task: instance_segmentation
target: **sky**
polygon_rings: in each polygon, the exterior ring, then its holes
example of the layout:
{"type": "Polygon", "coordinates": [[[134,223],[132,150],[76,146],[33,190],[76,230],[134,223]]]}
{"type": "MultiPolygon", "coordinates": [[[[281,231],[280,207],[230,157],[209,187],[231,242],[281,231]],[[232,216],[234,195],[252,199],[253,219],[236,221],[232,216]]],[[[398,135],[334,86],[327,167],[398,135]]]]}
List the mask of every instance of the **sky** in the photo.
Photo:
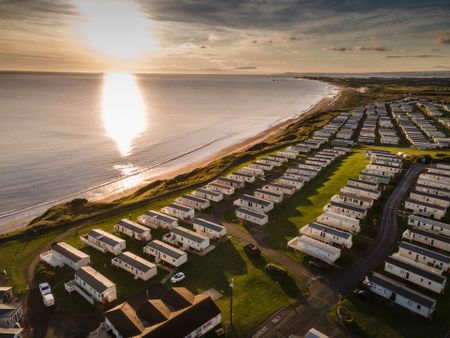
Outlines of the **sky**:
{"type": "Polygon", "coordinates": [[[450,0],[445,1],[323,0],[308,1],[303,0],[99,0],[0,0],[0,70],[99,72],[119,71],[161,73],[227,73],[342,72],[438,71],[450,70],[450,0]]]}

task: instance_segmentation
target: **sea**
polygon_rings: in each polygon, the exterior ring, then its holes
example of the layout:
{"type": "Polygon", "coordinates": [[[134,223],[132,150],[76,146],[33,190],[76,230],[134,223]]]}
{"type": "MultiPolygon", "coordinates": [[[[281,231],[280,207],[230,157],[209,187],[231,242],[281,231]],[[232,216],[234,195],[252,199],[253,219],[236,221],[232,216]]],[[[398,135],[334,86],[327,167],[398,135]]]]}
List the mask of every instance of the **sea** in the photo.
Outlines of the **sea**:
{"type": "Polygon", "coordinates": [[[160,75],[117,73],[79,74],[39,73],[6,73],[0,73],[0,234],[13,221],[20,227],[18,220],[37,216],[53,205],[79,197],[98,200],[142,184],[146,180],[206,159],[227,147],[250,138],[279,123],[302,114],[323,98],[335,94],[336,88],[323,82],[279,76],[235,75],[160,75]]]}

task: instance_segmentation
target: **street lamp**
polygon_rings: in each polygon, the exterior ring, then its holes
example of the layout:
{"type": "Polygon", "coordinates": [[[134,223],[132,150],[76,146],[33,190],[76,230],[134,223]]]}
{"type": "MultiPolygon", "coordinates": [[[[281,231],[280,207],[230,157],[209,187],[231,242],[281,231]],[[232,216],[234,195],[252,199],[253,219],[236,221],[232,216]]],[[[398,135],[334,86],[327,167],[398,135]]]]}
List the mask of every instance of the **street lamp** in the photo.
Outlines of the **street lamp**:
{"type": "Polygon", "coordinates": [[[230,312],[229,316],[230,320],[229,319],[230,325],[231,326],[232,326],[232,322],[233,300],[233,292],[234,284],[234,280],[232,277],[231,282],[229,285],[230,287],[230,312]]]}

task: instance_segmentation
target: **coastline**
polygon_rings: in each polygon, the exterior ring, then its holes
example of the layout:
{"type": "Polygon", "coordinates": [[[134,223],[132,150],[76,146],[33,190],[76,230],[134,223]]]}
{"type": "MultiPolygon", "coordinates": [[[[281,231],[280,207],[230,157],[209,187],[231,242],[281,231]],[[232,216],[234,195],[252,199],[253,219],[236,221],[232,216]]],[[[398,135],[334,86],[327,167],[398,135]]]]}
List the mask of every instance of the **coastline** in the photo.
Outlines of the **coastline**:
{"type": "MultiPolygon", "coordinates": [[[[251,137],[229,146],[218,151],[203,159],[164,172],[144,180],[135,186],[108,195],[97,198],[91,198],[90,200],[102,203],[109,203],[131,194],[144,186],[149,184],[158,180],[170,179],[182,174],[188,173],[194,169],[203,167],[220,158],[236,152],[243,151],[250,148],[255,145],[264,142],[269,142],[284,132],[287,127],[304,119],[311,114],[320,111],[333,109],[339,102],[344,97],[343,93],[345,89],[336,85],[332,85],[330,93],[324,97],[305,111],[278,123],[263,131],[251,137]]],[[[0,225],[0,234],[4,234],[22,229],[28,225],[31,220],[40,215],[40,214],[27,214],[12,220],[6,222],[0,225]]],[[[53,206],[50,204],[43,212],[53,206]]]]}
{"type": "Polygon", "coordinates": [[[131,194],[144,186],[156,181],[164,179],[170,179],[182,174],[187,173],[197,168],[203,167],[220,158],[231,154],[237,152],[246,150],[257,144],[264,142],[269,142],[281,134],[290,125],[301,121],[309,115],[319,111],[328,109],[342,98],[344,88],[334,85],[334,93],[330,93],[327,97],[324,97],[304,112],[296,116],[280,122],[265,130],[251,137],[229,146],[222,149],[201,160],[193,162],[179,168],[167,171],[143,181],[138,186],[115,193],[103,198],[95,199],[95,201],[102,202],[112,202],[123,197],[131,194]]]}

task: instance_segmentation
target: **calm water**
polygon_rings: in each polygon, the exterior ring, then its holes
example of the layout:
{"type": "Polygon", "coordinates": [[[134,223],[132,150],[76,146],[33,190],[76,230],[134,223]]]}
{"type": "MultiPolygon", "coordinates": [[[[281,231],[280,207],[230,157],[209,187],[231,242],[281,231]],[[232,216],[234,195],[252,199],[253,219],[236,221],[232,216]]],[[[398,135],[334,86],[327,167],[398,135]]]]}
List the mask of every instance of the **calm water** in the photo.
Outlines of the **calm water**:
{"type": "Polygon", "coordinates": [[[0,209],[1,221],[11,220],[12,210],[15,217],[42,211],[54,202],[77,196],[96,198],[131,187],[148,178],[207,157],[225,147],[250,137],[281,121],[303,112],[323,97],[329,95],[332,87],[320,82],[282,78],[277,79],[261,76],[188,76],[109,74],[104,75],[20,74],[0,74],[0,209]]]}

